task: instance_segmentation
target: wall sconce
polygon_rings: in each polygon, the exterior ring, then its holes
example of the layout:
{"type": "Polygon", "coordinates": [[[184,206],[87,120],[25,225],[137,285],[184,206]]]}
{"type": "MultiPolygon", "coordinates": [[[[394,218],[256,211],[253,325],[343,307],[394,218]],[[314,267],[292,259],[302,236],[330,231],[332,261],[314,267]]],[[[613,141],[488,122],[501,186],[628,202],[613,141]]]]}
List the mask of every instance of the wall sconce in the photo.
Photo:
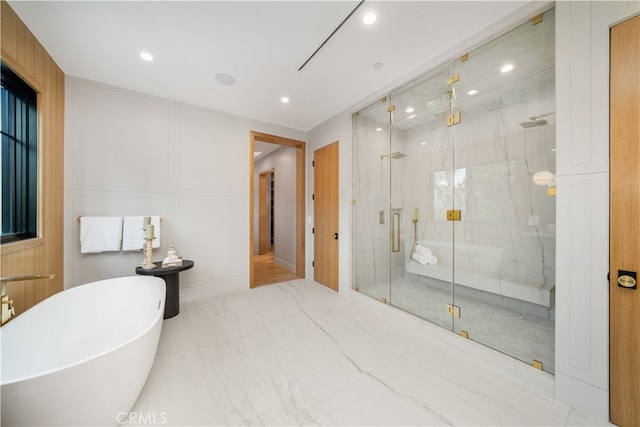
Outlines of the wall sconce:
{"type": "Polygon", "coordinates": [[[532,178],[534,183],[541,186],[546,185],[547,187],[547,194],[550,196],[556,196],[556,188],[555,175],[551,172],[547,170],[543,170],[545,171],[540,171],[535,173],[532,178]]]}

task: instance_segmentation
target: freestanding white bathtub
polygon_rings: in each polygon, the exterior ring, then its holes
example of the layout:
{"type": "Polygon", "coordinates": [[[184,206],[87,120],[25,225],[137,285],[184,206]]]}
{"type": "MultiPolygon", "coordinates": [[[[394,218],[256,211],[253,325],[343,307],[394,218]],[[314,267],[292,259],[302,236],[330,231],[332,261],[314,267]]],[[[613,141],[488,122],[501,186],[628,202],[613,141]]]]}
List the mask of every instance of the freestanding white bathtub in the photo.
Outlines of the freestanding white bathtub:
{"type": "Polygon", "coordinates": [[[1,328],[1,420],[3,426],[25,425],[34,426],[63,425],[101,426],[118,424],[133,406],[147,378],[154,359],[161,331],[165,300],[165,282],[160,278],[145,276],[133,276],[99,281],[75,287],[53,295],[25,312],[1,328]]]}

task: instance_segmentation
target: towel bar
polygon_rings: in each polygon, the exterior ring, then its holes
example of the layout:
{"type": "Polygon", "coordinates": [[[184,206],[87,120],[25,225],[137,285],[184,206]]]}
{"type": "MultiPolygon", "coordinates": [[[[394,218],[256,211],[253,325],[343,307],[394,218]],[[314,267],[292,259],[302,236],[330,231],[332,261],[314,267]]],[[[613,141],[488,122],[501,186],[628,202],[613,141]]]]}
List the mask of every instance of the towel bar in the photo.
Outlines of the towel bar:
{"type": "MultiPolygon", "coordinates": [[[[80,221],[83,216],[78,216],[77,219],[78,222],[80,222],[80,221]]],[[[159,217],[162,222],[164,220],[164,216],[161,216],[159,217]]]]}

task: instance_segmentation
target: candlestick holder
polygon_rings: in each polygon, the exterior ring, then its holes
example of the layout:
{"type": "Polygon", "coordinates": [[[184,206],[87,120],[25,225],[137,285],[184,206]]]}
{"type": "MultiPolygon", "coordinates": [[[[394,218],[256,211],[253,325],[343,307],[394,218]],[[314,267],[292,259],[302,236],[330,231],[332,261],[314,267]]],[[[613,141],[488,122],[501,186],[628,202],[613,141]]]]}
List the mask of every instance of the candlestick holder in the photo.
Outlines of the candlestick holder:
{"type": "Polygon", "coordinates": [[[146,243],[144,251],[145,255],[145,261],[142,267],[145,270],[157,268],[156,267],[152,260],[153,256],[153,252],[152,247],[153,238],[151,239],[145,239],[146,243]]]}

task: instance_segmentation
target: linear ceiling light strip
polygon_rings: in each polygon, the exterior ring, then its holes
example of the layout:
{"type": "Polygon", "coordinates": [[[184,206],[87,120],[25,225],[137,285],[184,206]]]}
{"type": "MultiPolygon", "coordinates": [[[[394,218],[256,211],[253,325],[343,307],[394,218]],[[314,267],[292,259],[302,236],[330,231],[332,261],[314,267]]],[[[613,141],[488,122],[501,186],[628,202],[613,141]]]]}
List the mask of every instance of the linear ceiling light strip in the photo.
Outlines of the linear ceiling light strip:
{"type": "Polygon", "coordinates": [[[361,0],[349,14],[334,30],[322,43],[304,63],[300,67],[297,71],[301,71],[307,64],[322,48],[334,35],[343,25],[356,11],[366,0],[361,0]]]}

